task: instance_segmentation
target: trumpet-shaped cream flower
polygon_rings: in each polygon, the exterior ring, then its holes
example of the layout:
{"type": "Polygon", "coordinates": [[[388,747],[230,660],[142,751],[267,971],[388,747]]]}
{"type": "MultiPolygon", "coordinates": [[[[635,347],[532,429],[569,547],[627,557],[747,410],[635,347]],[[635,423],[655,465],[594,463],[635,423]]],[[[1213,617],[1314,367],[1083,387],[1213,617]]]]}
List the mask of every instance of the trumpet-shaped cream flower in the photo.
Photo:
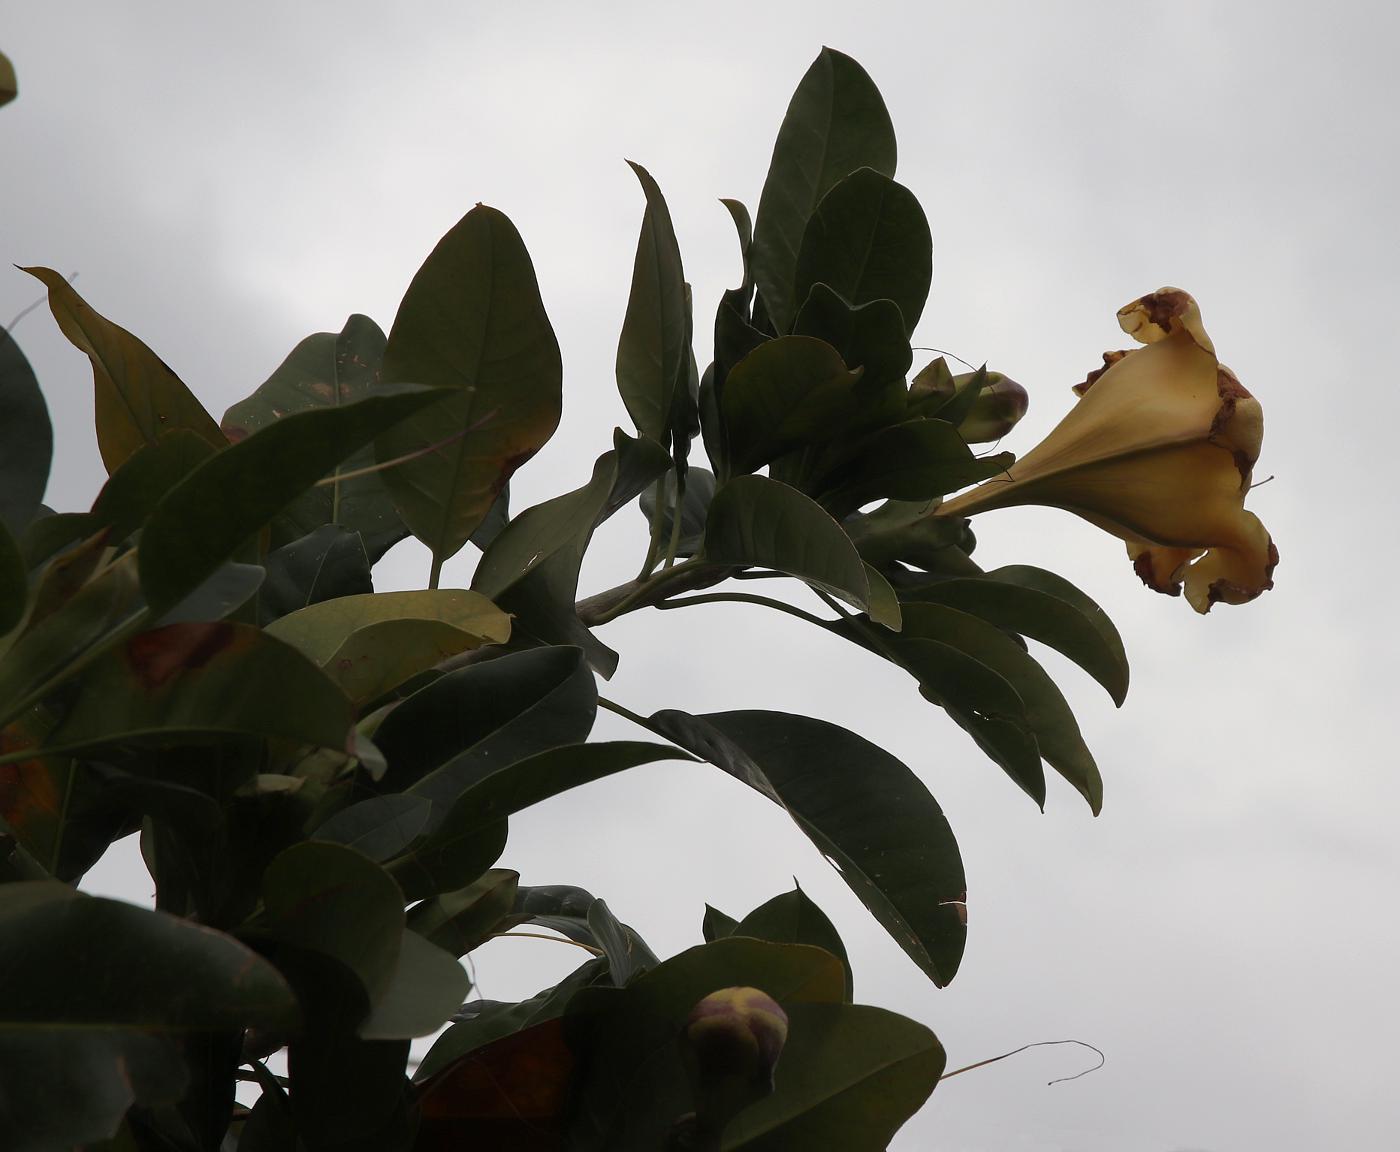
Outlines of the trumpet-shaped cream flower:
{"type": "Polygon", "coordinates": [[[1179,289],[1163,288],[1124,307],[1117,313],[1121,327],[1145,347],[1104,354],[1105,365],[1075,389],[1081,399],[1046,439],[1013,466],[1009,477],[991,480],[938,508],[938,516],[966,516],[1001,507],[1035,504],[1059,507],[1075,513],[1125,541],[1136,571],[1148,586],[1173,596],[1182,593],[1201,614],[1218,602],[1241,604],[1270,589],[1278,554],[1265,527],[1242,505],[1263,440],[1262,406],[1217,359],[1194,299],[1179,289]]]}

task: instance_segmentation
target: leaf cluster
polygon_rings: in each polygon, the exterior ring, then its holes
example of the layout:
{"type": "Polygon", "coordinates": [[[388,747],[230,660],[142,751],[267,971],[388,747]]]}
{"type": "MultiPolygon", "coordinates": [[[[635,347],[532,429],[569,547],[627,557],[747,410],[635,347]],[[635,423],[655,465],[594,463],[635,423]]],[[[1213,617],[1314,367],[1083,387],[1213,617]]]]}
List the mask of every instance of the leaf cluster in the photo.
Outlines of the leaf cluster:
{"type": "Polygon", "coordinates": [[[0,1021],[0,1146],[15,1148],[291,1150],[883,1148],[943,1073],[944,1051],[925,1026],[853,1001],[853,979],[837,929],[800,889],[774,898],[738,920],[707,907],[698,946],[663,961],[598,897],[502,866],[514,814],[569,789],[666,759],[713,765],[785,810],[934,985],[956,974],[966,942],[966,877],[953,831],[920,777],[886,751],[827,720],[754,709],[698,715],[674,707],[643,718],[598,693],[620,658],[594,631],[627,612],[738,600],[789,613],[903,669],[1037,805],[1045,803],[1047,763],[1099,811],[1103,785],[1068,705],[1026,641],[1058,648],[1122,701],[1128,673],[1119,636],[1096,604],[1059,577],[1026,565],[981,571],[966,523],[930,517],[944,495],[1006,470],[1010,454],[975,454],[966,423],[993,374],[954,376],[940,359],[909,377],[932,270],[930,229],[915,195],[895,180],[895,136],[879,91],[854,60],[825,49],[802,79],[782,124],[754,222],[732,199],[743,281],[717,305],[712,363],[698,370],[692,296],[661,187],[637,164],[644,212],[615,372],[634,433],[618,429],[584,485],[511,516],[508,483],[555,432],[562,399],[561,357],[524,241],[502,212],[479,204],[444,236],[411,282],[387,335],[365,315],[303,340],[253,393],[216,420],[159,356],[49,270],[35,267],[60,330],[93,365],[97,442],[109,477],[89,511],[57,512],[43,505],[53,440],[42,393],[15,340],[0,332],[0,968],[9,991],[0,1021]],[[761,988],[786,1011],[790,1031],[772,1084],[707,1143],[695,1143],[682,1025],[698,999],[735,985],[761,988]],[[588,955],[561,983],[517,1004],[472,999],[463,956],[510,931],[554,934],[588,955]],[[648,529],[639,576],[621,586],[580,597],[580,566],[600,523],[636,504],[648,529]],[[153,911],[78,893],[75,886],[114,840],[135,832],[155,888],[153,911]],[[374,564],[409,534],[433,555],[425,590],[375,592],[374,564]],[[631,716],[646,740],[591,741],[599,706],[631,716]],[[480,553],[468,588],[441,588],[443,564],[470,543],[480,553]],[[784,580],[814,596],[813,611],[746,590],[753,579],[784,580]],[[441,1032],[415,1071],[409,1041],[441,1032]]]}

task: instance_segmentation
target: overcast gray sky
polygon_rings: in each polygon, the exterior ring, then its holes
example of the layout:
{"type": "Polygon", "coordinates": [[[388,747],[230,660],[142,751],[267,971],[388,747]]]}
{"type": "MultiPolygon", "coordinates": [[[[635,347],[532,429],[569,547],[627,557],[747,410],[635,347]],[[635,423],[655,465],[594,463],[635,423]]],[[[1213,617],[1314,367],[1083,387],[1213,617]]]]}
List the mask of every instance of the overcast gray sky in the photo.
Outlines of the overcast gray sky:
{"type": "MultiPolygon", "coordinates": [[[[1004,447],[1025,452],[1072,404],[1068,387],[1122,340],[1112,314],[1123,302],[1166,283],[1194,293],[1222,359],[1263,402],[1268,432],[1257,475],[1278,477],[1249,498],[1283,554],[1274,593],[1205,618],[1138,585],[1119,543],[1067,515],[1035,509],[993,513],[978,523],[983,563],[1032,562],[1064,573],[1101,602],[1125,634],[1134,684],[1121,712],[1075,668],[1051,658],[1104,770],[1107,803],[1098,821],[1061,785],[1042,816],[905,677],[788,619],[738,606],[625,618],[603,633],[624,659],[608,694],[635,709],[768,707],[824,716],[883,744],[921,773],[950,816],[970,874],[971,935],[962,973],[948,990],[932,989],[778,810],[706,766],[659,765],[564,796],[516,820],[505,861],[529,883],[576,882],[603,896],[664,955],[696,943],[705,899],[737,916],[798,879],[837,921],[851,949],[858,999],[895,1008],[934,1027],[958,1066],[1034,1040],[1080,1037],[1107,1052],[1106,1068],[1067,1085],[1045,1082],[1088,1066],[1074,1048],[1041,1049],[946,1083],[893,1146],[971,1152],[1160,1152],[1392,1148],[1400,1116],[1395,1087],[1399,782],[1393,736],[1397,688],[1395,388],[1397,9],[1387,4],[637,3],[6,4],[0,46],[16,64],[22,96],[0,114],[0,258],[74,271],[89,302],[151,343],[216,414],[259,384],[299,338],[363,310],[387,328],[407,281],[441,234],[478,200],[510,214],[530,248],[565,358],[565,416],[558,435],[514,485],[518,507],[580,484],[624,414],[611,374],[643,199],[623,157],[646,164],[669,198],[705,333],[717,294],[740,276],[724,195],[755,203],[790,91],[823,43],[860,59],[884,93],[900,137],[900,177],[925,203],[935,236],[935,287],[917,339],[1009,373],[1031,391],[1031,413],[1004,447]]],[[[48,394],[59,441],[49,503],[84,509],[102,479],[91,427],[91,372],[41,312],[16,330],[48,394]]],[[[487,997],[526,996],[573,966],[573,950],[536,941],[499,941],[483,952],[477,978],[487,997]]],[[[642,522],[624,513],[601,534],[583,582],[592,591],[635,572],[642,522]]],[[[145,900],[150,887],[128,842],[91,877],[91,889],[145,900]]],[[[427,556],[408,543],[381,568],[380,587],[422,585],[427,556]]],[[[0,323],[36,296],[33,280],[0,270],[0,323]]],[[[470,550],[446,567],[444,582],[470,579],[470,550]]],[[[629,734],[605,716],[599,735],[629,734]]]]}

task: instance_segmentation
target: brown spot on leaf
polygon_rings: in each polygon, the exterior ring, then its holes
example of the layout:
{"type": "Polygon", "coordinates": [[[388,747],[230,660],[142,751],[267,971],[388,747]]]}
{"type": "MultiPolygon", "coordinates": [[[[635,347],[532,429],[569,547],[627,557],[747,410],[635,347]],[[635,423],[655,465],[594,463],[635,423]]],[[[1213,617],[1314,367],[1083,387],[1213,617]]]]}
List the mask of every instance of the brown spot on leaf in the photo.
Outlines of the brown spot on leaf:
{"type": "Polygon", "coordinates": [[[324,399],[329,399],[333,398],[335,394],[335,390],[331,384],[321,381],[312,381],[309,386],[311,391],[316,395],[324,399]]]}
{"type": "Polygon", "coordinates": [[[152,691],[161,687],[178,673],[198,669],[230,646],[236,638],[235,627],[225,622],[196,622],[171,625],[138,635],[126,645],[124,654],[129,666],[146,689],[152,691]]]}

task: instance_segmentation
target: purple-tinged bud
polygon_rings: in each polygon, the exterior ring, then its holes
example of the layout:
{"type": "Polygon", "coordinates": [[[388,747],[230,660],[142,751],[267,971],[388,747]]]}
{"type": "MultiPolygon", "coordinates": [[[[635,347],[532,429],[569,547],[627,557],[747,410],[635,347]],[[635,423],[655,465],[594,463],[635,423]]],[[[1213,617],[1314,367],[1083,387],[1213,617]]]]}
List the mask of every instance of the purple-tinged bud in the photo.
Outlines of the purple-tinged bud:
{"type": "MultiPolygon", "coordinates": [[[[1028,395],[1021,385],[1000,373],[987,372],[985,383],[974,401],[968,414],[959,426],[959,432],[968,444],[992,442],[1005,436],[1025,414],[1028,408],[1028,395]]],[[[971,374],[953,378],[960,384],[971,378],[971,374]]]]}
{"type": "Polygon", "coordinates": [[[718,1131],[742,1109],[772,1093],[774,1072],[787,1037],[789,1019],[779,1004],[765,992],[751,987],[732,987],[719,990],[700,1000],[691,1011],[682,1033],[682,1051],[695,1096],[696,1120],[702,1130],[718,1131]]]}

